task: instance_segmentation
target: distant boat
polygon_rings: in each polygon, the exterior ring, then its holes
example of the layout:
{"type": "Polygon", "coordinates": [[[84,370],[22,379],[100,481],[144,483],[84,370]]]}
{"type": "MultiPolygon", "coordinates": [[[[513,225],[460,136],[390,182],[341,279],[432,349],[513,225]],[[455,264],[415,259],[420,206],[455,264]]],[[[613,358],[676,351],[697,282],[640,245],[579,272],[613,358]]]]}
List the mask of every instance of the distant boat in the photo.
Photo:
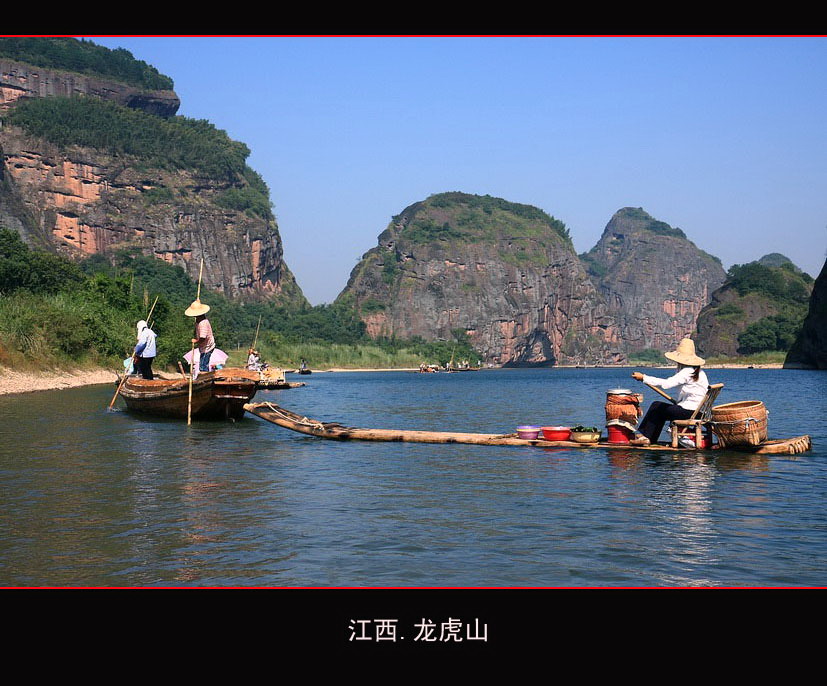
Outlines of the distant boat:
{"type": "MultiPolygon", "coordinates": [[[[259,376],[258,372],[233,368],[225,368],[211,372],[202,372],[192,381],[191,414],[192,419],[241,419],[244,415],[244,404],[249,402],[256,393],[259,376]]],[[[130,411],[162,417],[186,419],[190,405],[190,378],[146,380],[139,376],[131,376],[124,380],[119,392],[130,411]]]]}

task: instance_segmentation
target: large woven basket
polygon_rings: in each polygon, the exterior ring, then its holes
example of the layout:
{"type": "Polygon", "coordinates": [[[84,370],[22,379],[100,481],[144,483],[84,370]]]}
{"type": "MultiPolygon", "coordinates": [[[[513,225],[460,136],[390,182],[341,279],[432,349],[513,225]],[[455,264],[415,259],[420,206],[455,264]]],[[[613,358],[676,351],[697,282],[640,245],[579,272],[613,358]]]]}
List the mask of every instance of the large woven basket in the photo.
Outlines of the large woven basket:
{"type": "Polygon", "coordinates": [[[610,390],[607,394],[607,398],[605,407],[606,421],[620,420],[636,426],[639,419],[642,415],[642,411],[640,405],[643,401],[643,395],[630,393],[615,393],[610,390]]]}
{"type": "Polygon", "coordinates": [[[759,445],[767,440],[768,412],[762,402],[753,400],[730,403],[712,407],[711,417],[712,429],[718,437],[720,447],[735,446],[755,446],[759,445]]]}

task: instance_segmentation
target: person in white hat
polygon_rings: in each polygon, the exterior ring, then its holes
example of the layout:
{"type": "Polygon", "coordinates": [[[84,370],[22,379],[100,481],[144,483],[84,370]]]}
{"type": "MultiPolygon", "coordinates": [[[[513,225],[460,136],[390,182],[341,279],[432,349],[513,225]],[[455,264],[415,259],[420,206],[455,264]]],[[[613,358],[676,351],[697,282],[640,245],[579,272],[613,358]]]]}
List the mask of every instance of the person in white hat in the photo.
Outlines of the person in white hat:
{"type": "Polygon", "coordinates": [[[249,350],[248,358],[246,368],[249,370],[257,371],[261,371],[262,369],[261,359],[258,351],[251,347],[249,350]]]}
{"type": "Polygon", "coordinates": [[[676,404],[658,401],[652,403],[637,430],[638,435],[630,442],[634,445],[646,445],[657,442],[666,422],[675,419],[685,419],[690,417],[702,402],[706,394],[709,384],[706,374],[700,367],[706,362],[696,354],[694,342],[689,338],[683,338],[675,351],[664,353],[665,358],[677,363],[677,372],[666,380],[637,372],[632,372],[632,377],[647,384],[665,389],[680,388],[676,404]]]}
{"type": "Polygon", "coordinates": [[[204,304],[197,298],[184,313],[187,316],[195,317],[195,336],[192,340],[193,344],[198,346],[199,352],[199,371],[204,372],[209,371],[209,363],[211,355],[216,346],[213,331],[210,323],[206,316],[210,309],[208,305],[204,304]]]}
{"type": "Polygon", "coordinates": [[[156,334],[148,326],[146,320],[139,320],[136,325],[138,333],[137,338],[137,343],[134,350],[134,357],[137,362],[138,370],[143,378],[149,380],[155,379],[152,370],[152,363],[156,355],[156,334]]]}

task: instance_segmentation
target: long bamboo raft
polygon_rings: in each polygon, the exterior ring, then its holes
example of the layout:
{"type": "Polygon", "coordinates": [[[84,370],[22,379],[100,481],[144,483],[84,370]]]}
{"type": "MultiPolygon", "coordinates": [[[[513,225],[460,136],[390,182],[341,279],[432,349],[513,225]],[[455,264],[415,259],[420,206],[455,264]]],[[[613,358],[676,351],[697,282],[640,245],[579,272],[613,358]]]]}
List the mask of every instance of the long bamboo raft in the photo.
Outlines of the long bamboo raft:
{"type": "MultiPolygon", "coordinates": [[[[528,440],[519,438],[516,434],[497,434],[375,429],[349,427],[336,423],[322,422],[297,414],[270,402],[246,403],[244,409],[257,417],[277,425],[300,433],[325,439],[456,444],[468,444],[498,446],[531,446],[549,448],[573,448],[577,449],[598,448],[671,452],[710,452],[715,449],[674,448],[666,444],[639,446],[601,441],[596,443],[582,443],[571,441],[528,440]]],[[[767,441],[758,446],[726,449],[761,454],[796,454],[811,449],[811,443],[809,435],[788,439],[767,441]]]]}

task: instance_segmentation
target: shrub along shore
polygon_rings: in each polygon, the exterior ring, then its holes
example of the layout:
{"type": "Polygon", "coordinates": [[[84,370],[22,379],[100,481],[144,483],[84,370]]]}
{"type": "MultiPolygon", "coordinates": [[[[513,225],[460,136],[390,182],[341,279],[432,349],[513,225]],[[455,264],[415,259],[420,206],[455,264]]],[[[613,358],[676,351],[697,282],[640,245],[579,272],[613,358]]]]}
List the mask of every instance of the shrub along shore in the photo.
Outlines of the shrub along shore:
{"type": "MultiPolygon", "coordinates": [[[[54,370],[67,370],[64,381],[54,381],[55,386],[75,385],[79,370],[120,370],[123,359],[130,356],[135,345],[137,320],[148,319],[158,336],[158,354],[153,368],[176,373],[183,355],[190,351],[193,321],[183,313],[195,297],[197,286],[182,269],[135,252],[121,251],[108,259],[98,254],[77,263],[54,254],[29,248],[16,232],[0,227],[0,370],[14,370],[18,378],[45,379],[56,374],[54,370]]],[[[418,368],[421,363],[445,365],[451,357],[475,363],[479,358],[462,331],[457,331],[453,341],[397,340],[371,340],[354,308],[345,303],[290,308],[274,302],[236,302],[216,292],[202,293],[202,300],[211,306],[210,317],[219,347],[231,356],[230,364],[244,365],[248,348],[254,341],[264,360],[274,367],[296,369],[304,359],[311,369],[366,369],[418,368]]]]}

